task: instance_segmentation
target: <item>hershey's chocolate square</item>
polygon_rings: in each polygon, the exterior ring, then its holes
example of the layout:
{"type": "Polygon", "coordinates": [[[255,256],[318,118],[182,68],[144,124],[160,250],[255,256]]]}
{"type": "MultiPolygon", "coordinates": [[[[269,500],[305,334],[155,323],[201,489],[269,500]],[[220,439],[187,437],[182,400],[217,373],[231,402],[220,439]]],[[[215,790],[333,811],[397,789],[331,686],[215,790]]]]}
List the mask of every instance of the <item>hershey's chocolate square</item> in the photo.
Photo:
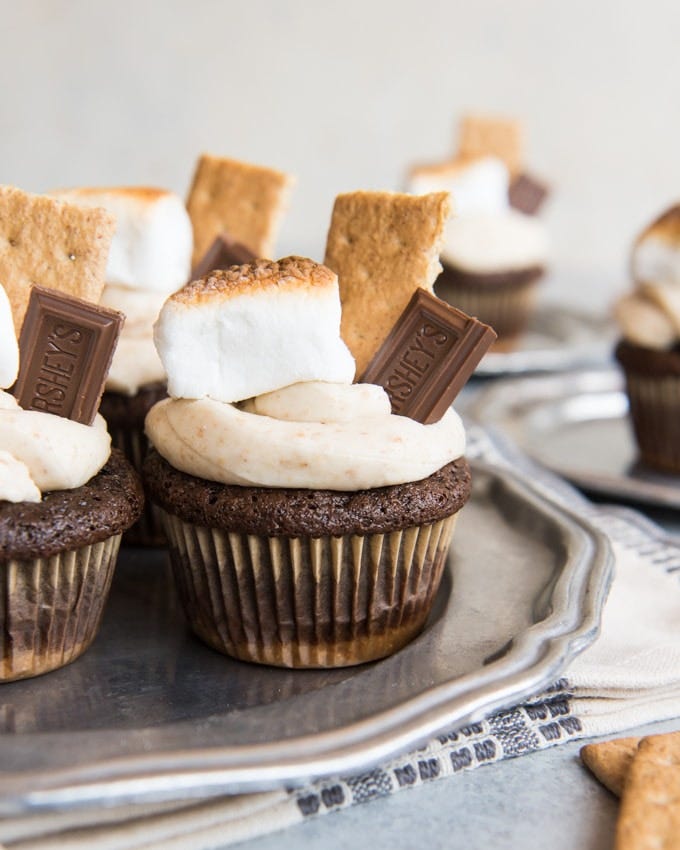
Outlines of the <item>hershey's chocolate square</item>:
{"type": "Polygon", "coordinates": [[[549,188],[546,183],[542,182],[532,175],[525,172],[517,175],[512,181],[509,188],[509,202],[512,207],[528,215],[532,215],[538,212],[549,193],[549,188]]]}
{"type": "Polygon", "coordinates": [[[361,378],[362,382],[381,385],[389,395],[393,413],[407,416],[425,424],[439,421],[467,381],[483,356],[497,337],[492,328],[456,309],[422,289],[418,289],[361,378]]]}
{"type": "Polygon", "coordinates": [[[200,278],[212,271],[226,269],[233,265],[239,265],[251,262],[256,259],[255,254],[243,244],[232,239],[225,231],[215,238],[210,247],[192,270],[192,281],[200,278]]]}
{"type": "Polygon", "coordinates": [[[12,391],[21,407],[55,414],[88,425],[92,423],[96,415],[113,355],[124,320],[123,314],[37,285],[32,287],[28,306],[19,341],[20,355],[19,375],[12,391]]]}

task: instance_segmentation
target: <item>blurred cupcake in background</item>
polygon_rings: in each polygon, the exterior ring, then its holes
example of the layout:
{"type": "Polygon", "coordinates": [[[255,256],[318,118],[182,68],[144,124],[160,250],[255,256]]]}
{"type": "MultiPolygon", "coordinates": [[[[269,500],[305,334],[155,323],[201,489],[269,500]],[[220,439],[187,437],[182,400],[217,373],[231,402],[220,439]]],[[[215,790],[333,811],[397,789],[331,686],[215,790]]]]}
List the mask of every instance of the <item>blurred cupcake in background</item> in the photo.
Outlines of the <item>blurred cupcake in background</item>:
{"type": "Polygon", "coordinates": [[[632,423],[642,461],[651,468],[680,475],[680,203],[665,212],[640,234],[633,246],[631,265],[634,290],[620,299],[615,306],[615,314],[623,337],[616,347],[616,358],[624,370],[632,423]]]}
{"type": "MultiPolygon", "coordinates": [[[[117,219],[106,271],[106,285],[99,303],[125,314],[126,320],[110,371],[100,409],[107,422],[114,446],[122,450],[138,471],[149,446],[144,430],[144,418],[153,405],[166,396],[166,374],[153,342],[153,325],[166,298],[193,279],[192,269],[199,275],[271,253],[291,177],[269,168],[211,156],[203,156],[198,160],[187,205],[173,192],[151,187],[74,188],[51,193],[54,198],[83,206],[104,208],[117,219]]],[[[133,545],[161,545],[165,539],[150,503],[139,521],[126,535],[126,542],[133,545]]]]}
{"type": "Polygon", "coordinates": [[[518,121],[469,115],[462,119],[457,153],[449,160],[435,164],[414,166],[408,174],[407,189],[415,195],[448,190],[454,199],[454,215],[448,224],[441,256],[443,271],[435,285],[436,294],[454,306],[492,326],[498,335],[495,350],[510,350],[515,347],[530,318],[535,303],[538,283],[545,273],[549,255],[546,229],[536,215],[548,194],[547,186],[525,170],[523,163],[522,129],[518,121]]]}
{"type": "MultiPolygon", "coordinates": [[[[153,324],[166,298],[189,281],[193,246],[191,223],[182,199],[170,191],[148,187],[126,187],[92,188],[87,187],[53,192],[53,197],[82,206],[104,208],[115,217],[116,225],[106,268],[106,283],[100,303],[125,314],[126,319],[106,384],[100,410],[108,425],[114,446],[122,450],[136,469],[140,469],[147,445],[144,429],[144,419],[149,409],[166,395],[166,379],[164,370],[153,343],[153,324]]],[[[153,517],[149,506],[137,525],[126,536],[126,542],[141,545],[152,545],[162,541],[160,530],[153,517]]]]}

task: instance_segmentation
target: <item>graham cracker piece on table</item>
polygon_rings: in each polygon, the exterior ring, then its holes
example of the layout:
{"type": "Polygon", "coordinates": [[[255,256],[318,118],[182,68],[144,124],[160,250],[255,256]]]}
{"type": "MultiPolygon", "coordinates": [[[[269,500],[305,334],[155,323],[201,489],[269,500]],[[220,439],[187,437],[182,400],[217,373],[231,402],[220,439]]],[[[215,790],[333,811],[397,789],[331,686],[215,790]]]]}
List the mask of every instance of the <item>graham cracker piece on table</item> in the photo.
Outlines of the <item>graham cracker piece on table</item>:
{"type": "Polygon", "coordinates": [[[0,280],[6,291],[11,305],[15,329],[18,337],[23,322],[32,286],[38,284],[95,303],[99,301],[104,286],[106,265],[111,241],[115,228],[115,218],[103,209],[83,207],[61,202],[46,196],[30,194],[14,187],[0,186],[0,280]]]}
{"type": "Polygon", "coordinates": [[[653,848],[662,848],[666,850],[680,850],[680,732],[645,737],[640,743],[631,764],[623,792],[616,834],[615,850],[647,850],[653,848]]]}
{"type": "Polygon", "coordinates": [[[233,240],[246,246],[259,258],[269,258],[274,248],[274,241],[280,220],[285,209],[288,193],[294,181],[290,175],[265,167],[205,154],[199,158],[187,202],[187,208],[194,230],[194,247],[192,265],[197,264],[220,233],[226,231],[233,240]]]}
{"type": "Polygon", "coordinates": [[[495,156],[504,162],[512,176],[517,175],[522,169],[524,156],[523,149],[523,131],[521,123],[514,119],[483,116],[469,113],[462,118],[459,133],[459,155],[464,158],[472,158],[482,156],[495,156]]]}
{"type": "Polygon", "coordinates": [[[630,766],[637,751],[641,737],[628,737],[585,745],[580,752],[581,759],[585,765],[604,786],[617,796],[621,797],[630,766]]]}
{"type": "Polygon", "coordinates": [[[435,279],[440,272],[439,254],[443,241],[445,226],[451,211],[450,195],[444,192],[418,196],[397,193],[360,191],[341,195],[336,198],[327,240],[324,264],[338,274],[342,313],[341,334],[356,360],[357,376],[361,375],[418,288],[422,288],[431,293],[435,279]]]}

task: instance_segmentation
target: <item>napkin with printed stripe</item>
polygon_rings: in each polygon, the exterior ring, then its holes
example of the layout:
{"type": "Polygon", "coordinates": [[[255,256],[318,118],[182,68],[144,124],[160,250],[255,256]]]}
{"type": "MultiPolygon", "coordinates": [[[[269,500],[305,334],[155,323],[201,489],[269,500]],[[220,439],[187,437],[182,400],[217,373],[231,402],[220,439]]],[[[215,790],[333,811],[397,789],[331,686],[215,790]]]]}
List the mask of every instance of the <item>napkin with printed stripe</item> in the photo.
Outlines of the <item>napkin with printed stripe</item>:
{"type": "Polygon", "coordinates": [[[514,448],[476,426],[469,429],[468,455],[513,468],[521,475],[526,475],[550,497],[579,512],[610,537],[616,557],[616,574],[604,614],[601,633],[597,641],[571,664],[565,675],[546,692],[523,704],[493,715],[481,722],[439,734],[422,748],[352,776],[325,778],[303,788],[189,801],[58,812],[0,820],[0,841],[9,850],[82,849],[95,846],[101,850],[200,850],[223,847],[291,826],[306,819],[337,811],[507,758],[519,756],[578,738],[613,734],[647,723],[680,716],[680,540],[665,539],[654,526],[627,509],[596,507],[562,481],[540,469],[514,448]]]}

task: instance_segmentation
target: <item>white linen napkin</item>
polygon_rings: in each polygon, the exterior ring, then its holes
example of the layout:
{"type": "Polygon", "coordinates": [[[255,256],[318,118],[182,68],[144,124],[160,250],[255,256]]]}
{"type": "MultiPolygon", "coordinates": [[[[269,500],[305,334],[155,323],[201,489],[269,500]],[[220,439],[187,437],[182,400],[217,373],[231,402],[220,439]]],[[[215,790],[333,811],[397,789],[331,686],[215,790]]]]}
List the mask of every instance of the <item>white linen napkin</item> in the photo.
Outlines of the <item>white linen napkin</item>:
{"type": "Polygon", "coordinates": [[[71,850],[95,847],[109,850],[212,850],[287,827],[308,818],[348,807],[503,759],[517,756],[578,738],[614,734],[638,725],[680,716],[680,541],[664,540],[657,528],[627,509],[595,507],[563,481],[544,472],[513,448],[478,428],[469,428],[469,454],[515,468],[521,474],[528,475],[552,497],[581,512],[611,538],[616,558],[616,573],[598,640],[572,663],[563,678],[550,689],[529,702],[494,715],[481,722],[437,736],[424,747],[358,775],[323,779],[304,788],[176,803],[151,804],[42,814],[0,820],[0,839],[8,850],[71,850]]]}

